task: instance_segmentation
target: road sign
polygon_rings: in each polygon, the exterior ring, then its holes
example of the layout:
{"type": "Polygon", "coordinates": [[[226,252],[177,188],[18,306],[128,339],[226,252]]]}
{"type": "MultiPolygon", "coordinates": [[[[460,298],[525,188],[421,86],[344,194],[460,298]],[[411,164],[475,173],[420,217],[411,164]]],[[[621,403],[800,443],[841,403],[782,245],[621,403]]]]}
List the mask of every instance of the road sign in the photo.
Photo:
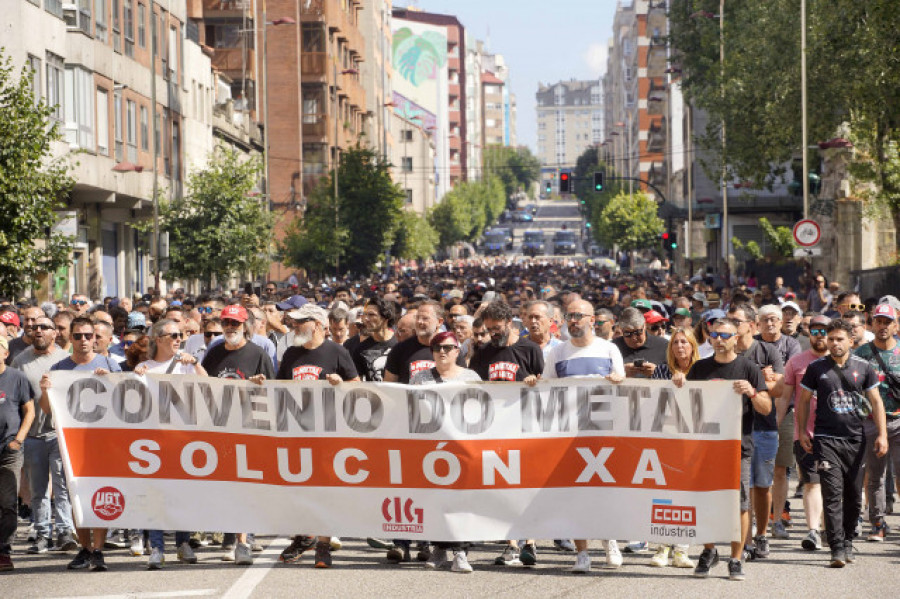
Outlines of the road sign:
{"type": "Polygon", "coordinates": [[[815,256],[821,256],[822,252],[821,248],[817,247],[810,248],[795,248],[793,254],[794,258],[805,258],[815,256]]]}
{"type": "Polygon", "coordinates": [[[819,242],[821,238],[821,229],[819,225],[816,221],[809,219],[805,219],[797,222],[793,228],[793,236],[796,243],[804,248],[808,248],[816,246],[819,242]]]}

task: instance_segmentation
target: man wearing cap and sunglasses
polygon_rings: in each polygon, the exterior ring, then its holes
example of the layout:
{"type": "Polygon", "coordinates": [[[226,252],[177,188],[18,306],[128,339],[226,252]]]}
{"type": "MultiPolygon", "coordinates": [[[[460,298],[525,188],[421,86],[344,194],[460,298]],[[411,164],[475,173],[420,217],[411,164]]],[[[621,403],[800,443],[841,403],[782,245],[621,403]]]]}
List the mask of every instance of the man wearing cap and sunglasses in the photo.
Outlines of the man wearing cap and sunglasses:
{"type": "Polygon", "coordinates": [[[644,315],[636,308],[630,307],[623,310],[618,321],[618,326],[623,335],[612,341],[620,350],[625,366],[625,377],[640,378],[650,378],[657,365],[665,363],[668,344],[664,338],[654,335],[649,335],[644,315]]]}

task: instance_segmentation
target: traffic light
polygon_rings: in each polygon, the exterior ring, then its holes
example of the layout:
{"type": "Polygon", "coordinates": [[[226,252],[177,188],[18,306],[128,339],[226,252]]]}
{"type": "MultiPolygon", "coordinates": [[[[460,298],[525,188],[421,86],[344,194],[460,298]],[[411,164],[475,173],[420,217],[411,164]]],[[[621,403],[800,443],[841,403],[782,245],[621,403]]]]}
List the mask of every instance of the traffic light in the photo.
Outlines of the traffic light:
{"type": "Polygon", "coordinates": [[[668,242],[668,249],[673,250],[671,251],[677,250],[678,246],[677,230],[674,230],[669,233],[668,242]]]}
{"type": "Polygon", "coordinates": [[[551,180],[547,180],[546,185],[546,194],[550,194],[552,191],[552,184],[551,180]]]}
{"type": "Polygon", "coordinates": [[[560,173],[559,186],[559,191],[562,195],[562,193],[570,193],[571,188],[570,173],[564,172],[560,173]]]}
{"type": "Polygon", "coordinates": [[[593,173],[594,189],[598,192],[603,191],[604,185],[604,172],[598,171],[593,173]]]}

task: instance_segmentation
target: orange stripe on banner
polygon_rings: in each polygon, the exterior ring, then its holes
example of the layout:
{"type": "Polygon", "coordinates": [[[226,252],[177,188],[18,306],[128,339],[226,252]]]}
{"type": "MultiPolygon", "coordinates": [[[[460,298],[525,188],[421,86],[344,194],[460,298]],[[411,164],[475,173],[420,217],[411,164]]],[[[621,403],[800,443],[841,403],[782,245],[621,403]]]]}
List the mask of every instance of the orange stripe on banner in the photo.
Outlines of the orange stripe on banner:
{"type": "Polygon", "coordinates": [[[281,438],[231,433],[129,429],[65,428],[65,442],[75,477],[201,480],[326,487],[338,486],[472,489],[600,486],[634,488],[661,488],[677,491],[704,491],[738,489],[740,472],[740,440],[711,440],[620,437],[581,437],[455,441],[441,442],[404,439],[343,438],[281,438]],[[451,454],[459,460],[455,471],[445,458],[451,454]],[[518,469],[512,452],[519,451],[518,469]],[[305,450],[307,462],[300,460],[305,450]]]}

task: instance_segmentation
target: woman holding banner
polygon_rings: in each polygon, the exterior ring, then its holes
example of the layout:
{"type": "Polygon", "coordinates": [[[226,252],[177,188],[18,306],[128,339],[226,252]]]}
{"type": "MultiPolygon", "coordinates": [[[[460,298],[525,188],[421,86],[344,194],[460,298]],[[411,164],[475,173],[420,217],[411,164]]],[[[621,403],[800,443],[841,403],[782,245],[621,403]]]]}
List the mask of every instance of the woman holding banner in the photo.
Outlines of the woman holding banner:
{"type": "MultiPolygon", "coordinates": [[[[699,358],[699,346],[696,338],[690,328],[674,328],[671,334],[666,354],[666,362],[658,365],[650,378],[658,380],[672,380],[678,388],[683,385],[687,373],[691,367],[699,358]]],[[[680,568],[694,568],[695,564],[687,555],[688,544],[677,544],[673,546],[660,545],[650,562],[653,567],[667,567],[670,551],[672,554],[672,566],[680,568]]]]}

